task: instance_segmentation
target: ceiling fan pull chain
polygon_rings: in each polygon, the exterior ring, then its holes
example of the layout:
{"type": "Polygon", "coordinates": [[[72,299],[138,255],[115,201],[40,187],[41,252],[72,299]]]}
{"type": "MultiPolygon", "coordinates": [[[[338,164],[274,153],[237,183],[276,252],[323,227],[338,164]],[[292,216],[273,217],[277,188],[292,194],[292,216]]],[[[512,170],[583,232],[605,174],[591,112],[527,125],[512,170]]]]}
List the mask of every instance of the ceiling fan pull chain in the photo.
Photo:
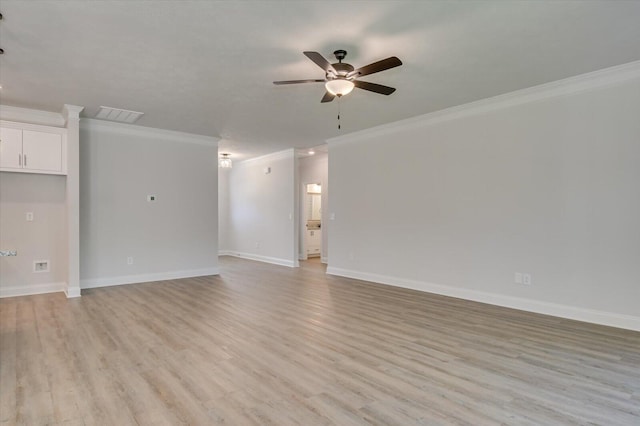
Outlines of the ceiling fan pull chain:
{"type": "Polygon", "coordinates": [[[340,119],[341,101],[341,97],[338,97],[338,113],[337,117],[338,123],[338,130],[342,129],[341,128],[340,119]]]}

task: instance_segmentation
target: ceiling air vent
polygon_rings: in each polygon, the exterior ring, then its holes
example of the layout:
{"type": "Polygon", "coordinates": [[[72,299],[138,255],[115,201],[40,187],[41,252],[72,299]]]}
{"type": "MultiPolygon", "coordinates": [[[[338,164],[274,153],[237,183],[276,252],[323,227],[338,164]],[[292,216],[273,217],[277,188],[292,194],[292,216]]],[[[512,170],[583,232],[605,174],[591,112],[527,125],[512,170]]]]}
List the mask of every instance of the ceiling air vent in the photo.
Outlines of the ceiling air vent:
{"type": "Polygon", "coordinates": [[[101,106],[97,113],[95,117],[99,119],[125,123],[133,123],[137,121],[145,113],[133,111],[109,107],[101,106]]]}

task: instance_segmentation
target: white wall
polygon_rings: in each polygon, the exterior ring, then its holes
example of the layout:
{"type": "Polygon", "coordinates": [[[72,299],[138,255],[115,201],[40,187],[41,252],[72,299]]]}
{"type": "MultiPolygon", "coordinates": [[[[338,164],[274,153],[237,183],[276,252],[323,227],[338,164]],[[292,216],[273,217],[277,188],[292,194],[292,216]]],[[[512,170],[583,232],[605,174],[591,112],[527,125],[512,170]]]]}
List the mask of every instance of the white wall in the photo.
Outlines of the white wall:
{"type": "MultiPolygon", "coordinates": [[[[221,204],[221,209],[229,209],[228,223],[220,225],[228,232],[228,246],[220,253],[289,266],[297,266],[297,235],[296,178],[296,161],[293,148],[285,151],[233,164],[233,169],[225,171],[228,175],[228,206],[221,204]],[[270,173],[265,174],[266,167],[270,167],[270,173]]],[[[226,201],[221,199],[221,203],[226,201]]]]}
{"type": "MultiPolygon", "coordinates": [[[[63,291],[67,288],[68,244],[67,233],[66,176],[0,172],[0,250],[18,250],[18,257],[0,257],[0,297],[5,297],[63,291]],[[50,260],[50,272],[33,273],[33,263],[37,260],[50,260]],[[34,222],[26,222],[25,216],[28,211],[34,213],[34,222]]],[[[57,127],[64,127],[66,121],[61,113],[43,111],[0,105],[0,118],[10,121],[57,127]]]]}
{"type": "Polygon", "coordinates": [[[218,172],[218,224],[219,246],[219,254],[225,254],[231,250],[231,244],[230,240],[231,236],[229,225],[231,220],[230,204],[229,197],[229,177],[232,169],[220,168],[218,172]]]}
{"type": "MultiPolygon", "coordinates": [[[[321,183],[322,187],[321,202],[322,216],[321,220],[322,228],[322,245],[321,260],[326,263],[328,253],[328,198],[328,155],[325,153],[316,153],[315,155],[298,159],[300,201],[301,199],[300,212],[304,211],[303,204],[305,200],[304,196],[306,192],[304,185],[311,183],[321,183]]],[[[306,230],[305,225],[305,221],[300,220],[299,258],[306,258],[303,248],[304,233],[306,230]]]]}
{"type": "Polygon", "coordinates": [[[67,264],[66,213],[65,176],[22,173],[0,172],[0,250],[17,250],[19,256],[11,257],[0,257],[0,296],[8,296],[43,293],[62,290],[66,287],[67,264]],[[49,260],[50,271],[33,273],[33,261],[49,260]],[[34,212],[34,221],[26,222],[26,212],[34,212]]]}
{"type": "Polygon", "coordinates": [[[217,139],[166,131],[87,120],[81,122],[80,144],[81,168],[80,190],[81,288],[212,274],[218,274],[217,193],[217,139]],[[157,201],[151,203],[145,198],[150,194],[156,195],[157,201]],[[133,257],[134,263],[127,265],[127,257],[133,257]]]}
{"type": "Polygon", "coordinates": [[[330,211],[337,215],[330,228],[330,252],[329,273],[371,280],[524,309],[640,330],[640,66],[636,65],[616,71],[598,73],[443,112],[329,141],[330,211]],[[514,272],[530,273],[534,282],[530,286],[514,284],[514,272]]]}

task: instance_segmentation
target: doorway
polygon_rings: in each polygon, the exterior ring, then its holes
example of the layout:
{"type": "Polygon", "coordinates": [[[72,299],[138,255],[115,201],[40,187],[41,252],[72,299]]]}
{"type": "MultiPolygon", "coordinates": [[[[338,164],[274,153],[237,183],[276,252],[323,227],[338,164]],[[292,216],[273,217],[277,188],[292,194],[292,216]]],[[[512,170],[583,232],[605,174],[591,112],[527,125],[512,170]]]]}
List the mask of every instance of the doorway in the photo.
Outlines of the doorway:
{"type": "Polygon", "coordinates": [[[303,189],[304,193],[303,214],[304,233],[303,242],[303,259],[316,258],[320,258],[323,252],[322,247],[322,187],[321,183],[305,183],[303,189]]]}

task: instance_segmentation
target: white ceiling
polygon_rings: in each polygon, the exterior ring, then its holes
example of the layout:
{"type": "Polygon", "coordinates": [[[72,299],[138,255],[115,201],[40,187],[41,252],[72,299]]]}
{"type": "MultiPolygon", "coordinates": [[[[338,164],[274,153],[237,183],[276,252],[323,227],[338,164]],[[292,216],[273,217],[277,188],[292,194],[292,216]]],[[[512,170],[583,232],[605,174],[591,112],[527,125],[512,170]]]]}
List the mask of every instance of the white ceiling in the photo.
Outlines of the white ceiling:
{"type": "Polygon", "coordinates": [[[84,115],[92,118],[100,105],[145,112],[138,125],[222,137],[220,150],[233,153],[237,160],[293,147],[304,148],[318,145],[331,137],[559,79],[640,59],[640,1],[300,1],[26,1],[4,0],[0,3],[0,46],[7,52],[0,57],[1,104],[60,112],[64,103],[87,106],[84,115]],[[322,104],[323,84],[273,86],[273,80],[323,78],[323,71],[301,53],[306,50],[318,51],[330,59],[337,48],[348,50],[346,61],[358,67],[395,54],[405,65],[361,79],[398,88],[388,97],[357,89],[341,101],[342,131],[336,129],[337,102],[322,104]]]}

